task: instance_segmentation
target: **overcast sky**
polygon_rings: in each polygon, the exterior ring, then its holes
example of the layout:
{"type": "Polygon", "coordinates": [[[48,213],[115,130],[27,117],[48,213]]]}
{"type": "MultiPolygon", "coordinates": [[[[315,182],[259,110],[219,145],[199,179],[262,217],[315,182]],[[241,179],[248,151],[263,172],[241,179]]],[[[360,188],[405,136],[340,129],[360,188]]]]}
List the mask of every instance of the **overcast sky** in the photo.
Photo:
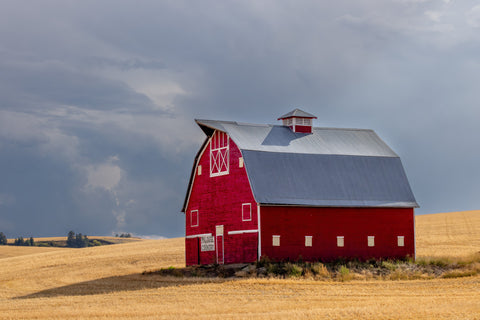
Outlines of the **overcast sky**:
{"type": "Polygon", "coordinates": [[[66,235],[70,229],[90,235],[108,235],[121,232],[169,237],[182,236],[184,232],[184,215],[180,213],[194,157],[204,138],[193,118],[200,118],[259,123],[276,123],[277,117],[297,107],[316,115],[314,126],[366,128],[373,129],[400,155],[420,207],[417,214],[480,209],[480,4],[476,1],[369,0],[365,1],[79,1],[0,1],[0,229],[10,237],[66,235]]]}

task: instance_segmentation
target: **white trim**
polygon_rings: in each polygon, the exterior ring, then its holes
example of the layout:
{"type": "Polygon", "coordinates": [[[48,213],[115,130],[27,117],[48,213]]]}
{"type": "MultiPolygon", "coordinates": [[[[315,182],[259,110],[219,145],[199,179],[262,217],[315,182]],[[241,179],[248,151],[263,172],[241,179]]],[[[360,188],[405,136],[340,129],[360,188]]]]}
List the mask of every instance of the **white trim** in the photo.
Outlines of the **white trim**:
{"type": "Polygon", "coordinates": [[[224,225],[216,225],[216,234],[215,238],[216,254],[216,262],[223,265],[224,263],[224,240],[224,225]],[[222,261],[220,262],[218,258],[218,251],[219,253],[218,247],[217,240],[218,242],[218,237],[221,237],[222,245],[222,261]]]}
{"type": "MultiPolygon", "coordinates": [[[[218,176],[227,175],[229,174],[229,170],[230,164],[229,166],[230,150],[229,135],[225,132],[216,130],[212,136],[212,141],[210,141],[210,154],[209,152],[210,158],[210,177],[214,177],[218,176]],[[219,135],[223,135],[225,135],[226,139],[226,146],[218,147],[218,145],[213,145],[214,141],[219,139],[219,135]],[[217,151],[215,160],[216,161],[212,162],[212,154],[217,151]],[[220,171],[223,164],[227,171],[220,171]],[[218,172],[213,173],[214,169],[218,169],[218,172]]],[[[222,136],[222,142],[225,137],[222,136]]]]}
{"type": "Polygon", "coordinates": [[[198,234],[185,236],[185,238],[189,239],[196,238],[204,237],[208,236],[212,236],[212,233],[206,233],[202,234],[198,234]]]}
{"type": "Polygon", "coordinates": [[[198,176],[202,175],[202,165],[198,165],[197,168],[197,175],[200,175],[198,176]]]}
{"type": "Polygon", "coordinates": [[[258,236],[258,255],[257,259],[260,260],[261,256],[261,227],[260,220],[261,222],[260,215],[260,206],[261,205],[257,204],[257,218],[258,236]]]}
{"type": "Polygon", "coordinates": [[[243,157],[239,157],[239,168],[243,168],[244,166],[244,162],[243,157]]]}
{"type": "Polygon", "coordinates": [[[416,221],[415,216],[414,209],[412,209],[414,229],[413,239],[414,243],[414,258],[416,261],[417,256],[416,255],[416,221]]]}
{"type": "Polygon", "coordinates": [[[224,234],[224,225],[216,225],[216,236],[221,236],[219,235],[223,236],[224,234]]]}
{"type": "Polygon", "coordinates": [[[190,227],[198,227],[199,223],[199,210],[197,209],[193,210],[191,210],[190,213],[190,227]],[[196,224],[193,224],[193,212],[196,212],[196,224]]]}
{"type": "Polygon", "coordinates": [[[252,208],[251,203],[242,203],[242,221],[251,221],[252,219],[252,208]],[[244,219],[244,206],[248,206],[247,205],[249,206],[249,212],[250,210],[249,217],[251,218],[247,219],[244,219]]]}
{"type": "MultiPolygon", "coordinates": [[[[187,214],[190,200],[191,194],[195,180],[196,175],[194,172],[191,184],[189,186],[187,201],[185,203],[185,208],[184,206],[185,211],[185,215],[187,214]]],[[[212,137],[209,137],[203,148],[199,154],[197,160],[195,164],[195,173],[205,151],[209,146],[212,137]]]]}
{"type": "Polygon", "coordinates": [[[258,231],[259,230],[255,230],[251,229],[253,230],[242,230],[228,231],[228,235],[242,234],[247,233],[257,233],[258,231]]]}

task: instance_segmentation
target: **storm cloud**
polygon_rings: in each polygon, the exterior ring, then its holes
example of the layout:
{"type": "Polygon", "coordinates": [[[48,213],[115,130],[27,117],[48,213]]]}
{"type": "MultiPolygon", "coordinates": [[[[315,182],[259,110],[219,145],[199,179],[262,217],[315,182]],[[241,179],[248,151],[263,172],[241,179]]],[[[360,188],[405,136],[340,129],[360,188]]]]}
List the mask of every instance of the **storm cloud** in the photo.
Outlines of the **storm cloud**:
{"type": "Polygon", "coordinates": [[[480,5],[469,1],[378,0],[321,2],[313,1],[141,1],[137,3],[126,1],[42,1],[27,3],[3,2],[0,18],[0,229],[10,237],[64,235],[71,229],[90,235],[122,232],[170,237],[183,235],[184,215],[180,213],[194,156],[205,136],[192,119],[203,118],[259,123],[275,123],[278,116],[298,107],[317,116],[315,126],[371,128],[375,130],[401,157],[420,208],[417,214],[478,209],[480,144],[477,123],[480,118],[480,5]]]}

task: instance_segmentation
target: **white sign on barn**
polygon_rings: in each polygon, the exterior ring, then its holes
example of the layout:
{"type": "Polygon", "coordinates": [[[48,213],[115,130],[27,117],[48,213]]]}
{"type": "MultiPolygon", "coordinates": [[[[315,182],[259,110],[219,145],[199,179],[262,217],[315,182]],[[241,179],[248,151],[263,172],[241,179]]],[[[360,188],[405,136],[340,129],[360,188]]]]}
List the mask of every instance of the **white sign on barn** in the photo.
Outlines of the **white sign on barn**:
{"type": "Polygon", "coordinates": [[[215,251],[215,247],[214,236],[205,236],[201,237],[201,250],[202,252],[207,251],[215,251]]]}

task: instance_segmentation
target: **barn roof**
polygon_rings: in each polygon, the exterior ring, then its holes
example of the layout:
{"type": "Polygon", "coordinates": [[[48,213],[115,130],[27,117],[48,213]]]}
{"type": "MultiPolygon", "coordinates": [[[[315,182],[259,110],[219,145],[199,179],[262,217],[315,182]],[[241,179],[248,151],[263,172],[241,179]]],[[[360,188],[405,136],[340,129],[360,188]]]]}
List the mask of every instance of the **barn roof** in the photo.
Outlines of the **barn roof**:
{"type": "Polygon", "coordinates": [[[226,132],[237,145],[242,154],[254,197],[257,203],[269,205],[291,205],[337,207],[418,207],[410,187],[399,156],[381,140],[374,131],[361,129],[313,128],[312,134],[296,133],[284,126],[248,124],[228,121],[196,120],[197,123],[209,137],[216,130],[226,132]]]}
{"type": "Polygon", "coordinates": [[[317,119],[317,117],[311,114],[297,108],[290,112],[278,118],[278,120],[293,117],[299,117],[308,118],[317,119]]]}

